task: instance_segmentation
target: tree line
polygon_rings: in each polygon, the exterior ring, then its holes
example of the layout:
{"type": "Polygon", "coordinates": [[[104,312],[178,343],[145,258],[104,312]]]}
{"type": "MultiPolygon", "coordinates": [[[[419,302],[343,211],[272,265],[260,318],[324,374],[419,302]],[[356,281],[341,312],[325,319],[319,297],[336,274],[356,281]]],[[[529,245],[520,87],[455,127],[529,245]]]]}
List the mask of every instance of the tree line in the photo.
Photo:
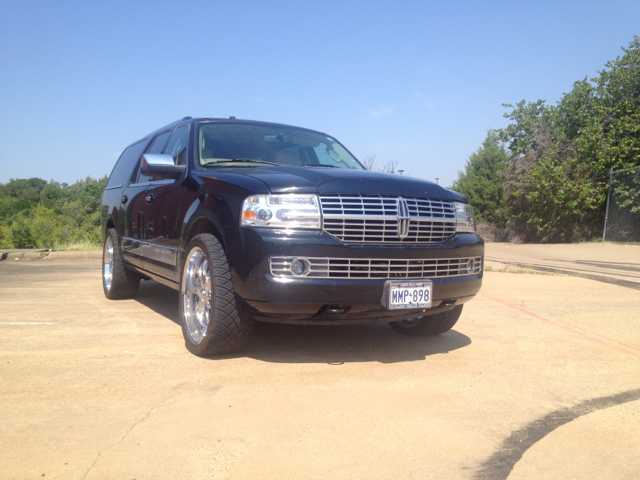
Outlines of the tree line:
{"type": "Polygon", "coordinates": [[[40,178],[20,179],[11,179],[7,184],[0,184],[0,248],[31,248],[76,249],[101,248],[100,223],[100,207],[102,194],[107,182],[107,176],[100,179],[87,178],[70,185],[52,180],[48,182],[40,178]]]}
{"type": "MultiPolygon", "coordinates": [[[[566,242],[596,238],[602,234],[608,189],[609,171],[640,166],[640,35],[635,37],[621,56],[607,63],[595,78],[579,80],[555,105],[548,105],[544,99],[533,102],[522,101],[514,105],[504,104],[510,111],[504,115],[512,122],[505,128],[489,131],[481,147],[469,157],[464,170],[450,188],[466,195],[476,210],[478,220],[499,229],[512,239],[528,242],[566,242]]],[[[630,187],[624,193],[629,205],[638,205],[640,201],[639,187],[630,187]]]]}
{"type": "MultiPolygon", "coordinates": [[[[579,80],[554,106],[543,100],[504,105],[511,110],[504,115],[512,122],[504,129],[489,131],[481,147],[469,157],[464,170],[450,188],[467,196],[476,211],[478,221],[500,232],[505,239],[533,242],[567,242],[600,237],[603,227],[607,197],[609,171],[640,166],[640,35],[635,37],[623,54],[605,65],[595,78],[579,80]]],[[[87,178],[70,185],[36,178],[11,180],[0,186],[0,248],[99,248],[101,244],[99,228],[101,196],[107,181],[107,176],[100,179],[87,178]]],[[[374,155],[364,158],[368,169],[395,173],[398,161],[391,161],[381,167],[377,167],[374,155]]],[[[622,191],[628,204],[640,209],[640,185],[622,191]]]]}

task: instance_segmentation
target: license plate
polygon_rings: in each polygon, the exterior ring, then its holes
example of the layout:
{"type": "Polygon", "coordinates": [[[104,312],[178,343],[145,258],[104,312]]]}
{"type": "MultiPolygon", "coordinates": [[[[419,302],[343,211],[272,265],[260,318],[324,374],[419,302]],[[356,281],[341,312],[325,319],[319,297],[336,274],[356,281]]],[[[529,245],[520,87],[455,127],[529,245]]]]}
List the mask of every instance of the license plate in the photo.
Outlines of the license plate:
{"type": "Polygon", "coordinates": [[[389,286],[389,309],[431,308],[431,298],[432,282],[428,281],[416,281],[414,282],[392,282],[389,286]]]}

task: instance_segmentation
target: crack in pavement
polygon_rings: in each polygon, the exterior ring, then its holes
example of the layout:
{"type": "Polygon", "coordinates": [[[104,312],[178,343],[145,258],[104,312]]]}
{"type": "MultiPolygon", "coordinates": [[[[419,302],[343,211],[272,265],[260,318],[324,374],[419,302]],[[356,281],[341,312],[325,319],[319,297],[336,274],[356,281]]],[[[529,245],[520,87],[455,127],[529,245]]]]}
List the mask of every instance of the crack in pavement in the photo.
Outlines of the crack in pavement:
{"type": "MultiPolygon", "coordinates": [[[[143,418],[133,423],[129,429],[125,433],[120,440],[117,441],[105,448],[99,451],[97,456],[92,464],[89,468],[81,478],[81,480],[84,480],[85,478],[95,466],[99,460],[102,454],[106,452],[113,447],[123,442],[136,426],[148,419],[151,414],[154,410],[162,405],[171,398],[176,396],[184,391],[177,391],[167,396],[158,403],[151,408],[143,418]]],[[[192,388],[196,386],[200,383],[200,379],[198,381],[192,388]]]]}

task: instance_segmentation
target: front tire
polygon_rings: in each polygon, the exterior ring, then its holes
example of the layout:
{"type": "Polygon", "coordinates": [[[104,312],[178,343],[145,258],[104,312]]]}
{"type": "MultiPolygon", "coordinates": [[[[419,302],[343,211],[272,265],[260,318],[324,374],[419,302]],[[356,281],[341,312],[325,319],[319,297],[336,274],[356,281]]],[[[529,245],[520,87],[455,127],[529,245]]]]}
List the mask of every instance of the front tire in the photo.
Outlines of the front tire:
{"type": "Polygon", "coordinates": [[[450,330],[457,322],[462,312],[463,305],[458,305],[451,310],[437,314],[427,316],[413,319],[391,322],[389,324],[396,332],[410,336],[432,336],[441,334],[450,330]]]}
{"type": "Polygon", "coordinates": [[[203,356],[221,354],[237,351],[244,347],[248,341],[253,327],[253,320],[251,316],[236,299],[231,280],[226,254],[216,237],[210,234],[201,234],[194,237],[188,245],[180,282],[180,312],[181,324],[186,346],[194,355],[203,356]]]}
{"type": "Polygon", "coordinates": [[[108,299],[129,299],[135,297],[139,288],[140,276],[128,270],[124,266],[116,229],[111,228],[107,230],[103,251],[103,261],[102,272],[103,288],[105,295],[108,299]]]}

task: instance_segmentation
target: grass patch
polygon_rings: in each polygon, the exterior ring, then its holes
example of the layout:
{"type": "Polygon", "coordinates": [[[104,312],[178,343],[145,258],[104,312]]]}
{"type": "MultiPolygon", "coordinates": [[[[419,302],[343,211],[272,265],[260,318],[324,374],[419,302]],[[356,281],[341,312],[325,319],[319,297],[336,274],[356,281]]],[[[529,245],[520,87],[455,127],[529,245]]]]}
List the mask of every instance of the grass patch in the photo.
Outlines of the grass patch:
{"type": "Polygon", "coordinates": [[[560,275],[556,273],[538,270],[523,268],[507,264],[499,267],[495,267],[492,265],[485,265],[484,270],[486,272],[508,273],[521,274],[546,275],[560,275]]]}
{"type": "Polygon", "coordinates": [[[79,251],[98,250],[102,250],[102,246],[103,245],[87,241],[83,241],[79,242],[72,242],[66,243],[56,244],[53,250],[60,251],[79,251]]]}
{"type": "Polygon", "coordinates": [[[629,246],[640,246],[640,242],[628,242],[604,241],[604,242],[600,239],[593,239],[591,240],[584,240],[572,242],[574,244],[593,244],[606,245],[629,246]]]}

